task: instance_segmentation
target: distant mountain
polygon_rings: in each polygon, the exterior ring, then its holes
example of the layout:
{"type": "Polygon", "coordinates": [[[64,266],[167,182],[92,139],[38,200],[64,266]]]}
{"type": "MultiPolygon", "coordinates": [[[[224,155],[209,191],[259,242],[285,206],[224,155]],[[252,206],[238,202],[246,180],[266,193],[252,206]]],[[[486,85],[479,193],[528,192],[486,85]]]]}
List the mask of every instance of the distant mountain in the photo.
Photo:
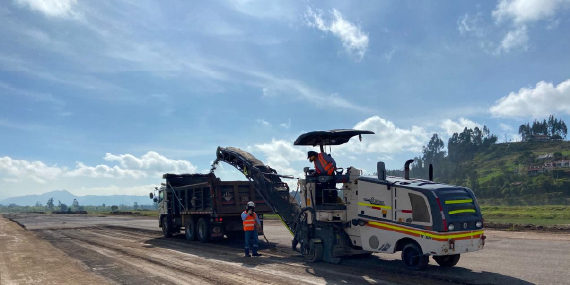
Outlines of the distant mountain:
{"type": "Polygon", "coordinates": [[[150,200],[148,196],[124,195],[98,196],[94,195],[78,196],[74,195],[66,190],[55,190],[39,195],[28,195],[8,198],[0,201],[0,204],[6,205],[15,204],[22,206],[34,206],[38,201],[44,206],[50,198],[54,198],[54,204],[57,205],[59,201],[70,206],[75,198],[81,205],[85,206],[90,205],[96,206],[104,204],[109,205],[118,205],[122,204],[131,206],[136,202],[140,205],[152,204],[152,200],[150,200]]]}

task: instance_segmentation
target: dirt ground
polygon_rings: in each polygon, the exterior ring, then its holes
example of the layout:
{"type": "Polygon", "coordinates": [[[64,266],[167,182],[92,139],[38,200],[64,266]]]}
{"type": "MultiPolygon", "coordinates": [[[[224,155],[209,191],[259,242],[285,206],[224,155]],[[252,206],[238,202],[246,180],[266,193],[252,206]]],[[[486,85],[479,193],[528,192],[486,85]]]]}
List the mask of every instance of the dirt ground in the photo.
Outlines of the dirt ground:
{"type": "MultiPolygon", "coordinates": [[[[306,263],[304,258],[289,248],[291,236],[279,221],[265,221],[265,231],[270,243],[260,242],[260,252],[264,255],[259,258],[243,258],[243,240],[228,240],[206,244],[186,241],[183,234],[168,239],[162,238],[156,219],[143,219],[119,217],[88,217],[77,215],[28,215],[10,216],[27,227],[28,232],[2,218],[3,223],[11,224],[20,234],[48,246],[37,249],[41,256],[54,256],[51,252],[59,252],[58,260],[66,256],[71,265],[58,265],[55,271],[42,271],[53,280],[57,280],[58,276],[68,276],[57,271],[68,267],[99,280],[92,283],[81,282],[81,284],[101,284],[107,283],[131,284],[373,284],[570,284],[570,273],[566,270],[570,265],[570,235],[496,231],[486,231],[488,245],[485,250],[464,255],[455,269],[438,267],[432,259],[426,271],[414,272],[403,269],[398,254],[375,254],[371,257],[346,259],[339,265],[306,263]]],[[[9,284],[28,284],[25,279],[35,275],[35,269],[22,265],[19,259],[13,267],[3,270],[9,272],[9,284]]],[[[80,284],[67,277],[69,284],[80,284]]],[[[26,249],[36,254],[36,250],[26,249]]],[[[12,255],[20,251],[14,249],[12,255]]],[[[37,284],[46,284],[38,280],[37,284]]]]}
{"type": "Polygon", "coordinates": [[[75,259],[71,258],[61,251],[55,248],[48,242],[27,231],[15,223],[4,218],[0,218],[0,284],[4,285],[19,284],[110,284],[106,279],[92,272],[91,269],[75,259]]]}

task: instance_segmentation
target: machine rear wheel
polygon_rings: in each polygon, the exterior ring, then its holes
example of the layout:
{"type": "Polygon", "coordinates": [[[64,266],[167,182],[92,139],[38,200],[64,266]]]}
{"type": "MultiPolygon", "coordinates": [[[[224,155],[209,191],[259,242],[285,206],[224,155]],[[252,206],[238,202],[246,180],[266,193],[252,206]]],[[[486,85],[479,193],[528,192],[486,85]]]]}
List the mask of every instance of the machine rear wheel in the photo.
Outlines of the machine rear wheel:
{"type": "Polygon", "coordinates": [[[173,223],[172,219],[167,216],[163,216],[162,221],[162,229],[163,235],[165,238],[172,237],[172,231],[173,223]]]}
{"type": "Polygon", "coordinates": [[[198,220],[197,227],[197,232],[198,240],[203,243],[205,243],[209,242],[210,238],[209,224],[209,220],[206,218],[201,218],[198,220]]]}
{"type": "Polygon", "coordinates": [[[402,260],[404,264],[408,269],[416,271],[424,269],[427,265],[429,261],[429,257],[424,255],[419,245],[415,243],[410,243],[405,245],[402,251],[402,260]]]}
{"type": "Polygon", "coordinates": [[[185,225],[185,236],[188,241],[192,241],[196,240],[196,230],[195,221],[191,218],[190,218],[186,220],[185,225]]]}
{"type": "Polygon", "coordinates": [[[460,254],[454,254],[456,255],[438,256],[433,256],[433,258],[440,266],[445,267],[451,267],[455,266],[458,262],[460,258],[460,254]]]}
{"type": "Polygon", "coordinates": [[[317,262],[322,261],[322,260],[324,256],[324,248],[322,242],[315,242],[315,240],[311,240],[310,245],[308,251],[304,256],[307,261],[313,263],[317,262]]]}

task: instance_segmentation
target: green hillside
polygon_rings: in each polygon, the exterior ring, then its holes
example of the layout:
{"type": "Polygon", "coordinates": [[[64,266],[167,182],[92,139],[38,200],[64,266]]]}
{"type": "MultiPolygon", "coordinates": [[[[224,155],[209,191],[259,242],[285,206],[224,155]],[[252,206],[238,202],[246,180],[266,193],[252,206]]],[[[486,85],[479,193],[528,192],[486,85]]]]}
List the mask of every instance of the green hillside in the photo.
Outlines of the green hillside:
{"type": "MultiPolygon", "coordinates": [[[[494,205],[527,206],[540,205],[570,205],[570,146],[570,142],[562,140],[566,137],[566,127],[562,120],[552,118],[547,122],[534,122],[531,128],[529,124],[520,126],[524,136],[529,141],[512,143],[497,143],[497,137],[491,134],[489,129],[485,126],[480,130],[477,126],[473,129],[466,128],[460,133],[454,133],[449,139],[446,146],[436,133],[429,141],[423,148],[422,155],[415,158],[410,170],[411,177],[427,178],[430,163],[434,166],[434,180],[449,184],[469,187],[474,191],[481,204],[494,205]],[[550,126],[556,126],[561,125],[559,129],[550,126]]],[[[404,174],[402,170],[391,170],[387,174],[400,176],[404,174]]]]}
{"type": "Polygon", "coordinates": [[[542,170],[544,173],[529,173],[529,166],[542,167],[548,163],[564,160],[570,160],[570,141],[551,141],[549,142],[526,142],[495,144],[485,150],[477,152],[472,160],[461,163],[460,168],[468,172],[472,168],[477,174],[468,178],[466,182],[470,185],[479,197],[490,202],[495,198],[501,198],[509,204],[570,204],[568,200],[570,196],[570,167],[554,167],[542,170]],[[538,158],[549,154],[553,156],[546,158],[538,158]],[[469,179],[476,178],[476,182],[469,179]]]}

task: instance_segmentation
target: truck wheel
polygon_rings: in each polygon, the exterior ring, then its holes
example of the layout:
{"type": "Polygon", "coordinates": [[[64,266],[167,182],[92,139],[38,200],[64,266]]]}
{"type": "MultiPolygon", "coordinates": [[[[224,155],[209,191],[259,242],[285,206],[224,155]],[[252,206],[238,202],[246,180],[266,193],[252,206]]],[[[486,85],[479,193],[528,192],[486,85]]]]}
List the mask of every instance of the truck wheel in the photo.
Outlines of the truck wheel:
{"type": "Polygon", "coordinates": [[[197,226],[197,232],[198,240],[203,243],[205,243],[209,242],[210,238],[209,223],[208,219],[204,218],[200,218],[198,221],[197,226]]]}
{"type": "Polygon", "coordinates": [[[429,261],[429,257],[424,255],[419,245],[415,243],[410,243],[405,245],[402,251],[402,260],[407,268],[411,270],[418,271],[424,269],[427,265],[429,261]]]}
{"type": "Polygon", "coordinates": [[[445,267],[451,267],[455,266],[458,262],[460,258],[460,254],[454,254],[456,255],[437,256],[433,256],[433,258],[440,266],[445,267]]]}
{"type": "Polygon", "coordinates": [[[322,242],[315,243],[315,240],[311,240],[310,245],[310,247],[308,251],[304,256],[307,261],[313,263],[317,262],[322,261],[322,260],[324,256],[324,250],[322,242]]]}
{"type": "Polygon", "coordinates": [[[168,216],[163,216],[162,221],[162,229],[163,235],[166,239],[167,238],[172,236],[172,232],[173,222],[168,216]]]}
{"type": "Polygon", "coordinates": [[[188,241],[192,241],[196,240],[196,234],[195,223],[193,219],[191,218],[190,218],[185,221],[185,236],[188,241]]]}

